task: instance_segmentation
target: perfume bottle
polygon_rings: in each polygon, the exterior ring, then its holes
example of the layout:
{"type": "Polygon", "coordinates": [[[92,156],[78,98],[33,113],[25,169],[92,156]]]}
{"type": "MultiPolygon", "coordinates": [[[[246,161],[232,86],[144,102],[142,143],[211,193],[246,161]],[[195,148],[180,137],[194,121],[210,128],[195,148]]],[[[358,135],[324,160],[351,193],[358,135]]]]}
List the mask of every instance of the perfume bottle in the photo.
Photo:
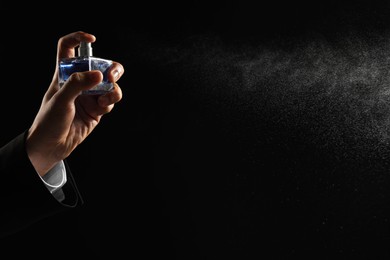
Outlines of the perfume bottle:
{"type": "Polygon", "coordinates": [[[82,94],[103,94],[112,90],[113,88],[113,83],[108,81],[108,71],[112,64],[113,61],[93,56],[91,43],[87,42],[81,42],[78,48],[78,56],[73,58],[64,58],[59,61],[59,82],[60,88],[72,74],[72,73],[76,72],[80,72],[92,70],[98,70],[102,72],[103,78],[102,82],[93,88],[82,92],[82,94]]]}

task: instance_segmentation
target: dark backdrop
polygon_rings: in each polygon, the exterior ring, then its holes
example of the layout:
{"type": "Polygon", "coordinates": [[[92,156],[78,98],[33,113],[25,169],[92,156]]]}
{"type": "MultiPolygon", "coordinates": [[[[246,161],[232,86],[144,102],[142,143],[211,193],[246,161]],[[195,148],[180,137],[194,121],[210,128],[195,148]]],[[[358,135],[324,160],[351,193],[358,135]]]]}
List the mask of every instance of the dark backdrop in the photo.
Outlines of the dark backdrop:
{"type": "Polygon", "coordinates": [[[5,142],[29,127],[39,106],[40,100],[51,79],[55,63],[56,44],[59,37],[79,29],[95,34],[94,55],[120,61],[127,71],[119,83],[123,90],[123,99],[90,136],[68,159],[85,201],[83,207],[44,220],[1,242],[1,251],[23,257],[29,256],[40,257],[43,249],[51,259],[57,255],[67,257],[77,256],[110,259],[294,259],[301,256],[313,259],[357,258],[381,259],[389,256],[389,149],[388,145],[389,99],[388,95],[389,19],[389,4],[370,1],[350,2],[330,1],[310,2],[264,1],[198,1],[131,4],[66,8],[24,13],[17,7],[4,8],[11,16],[2,16],[3,29],[1,39],[3,70],[3,90],[1,106],[3,119],[1,141],[5,142]]]}

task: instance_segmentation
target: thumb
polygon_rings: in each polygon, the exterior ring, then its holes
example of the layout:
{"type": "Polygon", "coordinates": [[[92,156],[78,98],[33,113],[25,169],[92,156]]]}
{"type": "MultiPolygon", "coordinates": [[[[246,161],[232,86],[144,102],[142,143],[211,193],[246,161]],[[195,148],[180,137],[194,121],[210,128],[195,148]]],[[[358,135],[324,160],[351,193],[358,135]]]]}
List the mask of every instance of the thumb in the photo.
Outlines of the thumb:
{"type": "Polygon", "coordinates": [[[101,72],[97,70],[91,70],[93,71],[77,72],[72,74],[61,88],[59,92],[63,92],[59,94],[66,100],[73,100],[77,98],[77,96],[79,96],[82,91],[90,89],[94,87],[100,83],[103,79],[103,76],[101,72]]]}

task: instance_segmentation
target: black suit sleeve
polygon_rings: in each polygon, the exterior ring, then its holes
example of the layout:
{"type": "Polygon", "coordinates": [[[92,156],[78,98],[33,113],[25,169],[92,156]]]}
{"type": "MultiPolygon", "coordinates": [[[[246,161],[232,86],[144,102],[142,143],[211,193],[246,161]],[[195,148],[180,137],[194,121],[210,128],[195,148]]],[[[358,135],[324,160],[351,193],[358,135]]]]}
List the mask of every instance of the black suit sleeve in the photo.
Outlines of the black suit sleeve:
{"type": "Polygon", "coordinates": [[[0,220],[0,238],[12,233],[14,233],[42,219],[61,211],[80,206],[83,202],[69,168],[65,160],[65,165],[67,173],[67,182],[62,188],[66,198],[61,202],[57,201],[53,195],[48,190],[39,176],[36,172],[28,157],[25,147],[25,143],[26,131],[12,140],[4,146],[0,148],[0,205],[1,209],[0,220]]]}

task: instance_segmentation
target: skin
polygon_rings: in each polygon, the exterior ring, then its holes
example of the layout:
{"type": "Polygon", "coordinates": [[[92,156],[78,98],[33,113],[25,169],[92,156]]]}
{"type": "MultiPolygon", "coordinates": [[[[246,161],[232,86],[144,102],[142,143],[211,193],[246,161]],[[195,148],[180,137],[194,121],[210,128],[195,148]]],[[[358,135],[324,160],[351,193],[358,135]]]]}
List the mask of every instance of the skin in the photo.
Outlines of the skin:
{"type": "Polygon", "coordinates": [[[57,59],[55,72],[51,83],[44,96],[39,110],[28,132],[26,140],[26,151],[31,162],[40,176],[44,176],[52,167],[69,156],[76,147],[86,139],[99,123],[103,115],[111,112],[115,104],[122,99],[122,90],[116,82],[120,79],[124,72],[123,66],[119,63],[114,61],[108,77],[110,81],[114,83],[114,88],[111,92],[101,95],[80,95],[81,91],[91,89],[102,81],[103,76],[100,71],[91,71],[74,73],[60,89],[58,82],[58,59],[75,57],[75,48],[79,45],[80,41],[95,42],[97,38],[93,35],[85,32],[79,31],[65,35],[59,39],[57,47],[57,59]]]}

